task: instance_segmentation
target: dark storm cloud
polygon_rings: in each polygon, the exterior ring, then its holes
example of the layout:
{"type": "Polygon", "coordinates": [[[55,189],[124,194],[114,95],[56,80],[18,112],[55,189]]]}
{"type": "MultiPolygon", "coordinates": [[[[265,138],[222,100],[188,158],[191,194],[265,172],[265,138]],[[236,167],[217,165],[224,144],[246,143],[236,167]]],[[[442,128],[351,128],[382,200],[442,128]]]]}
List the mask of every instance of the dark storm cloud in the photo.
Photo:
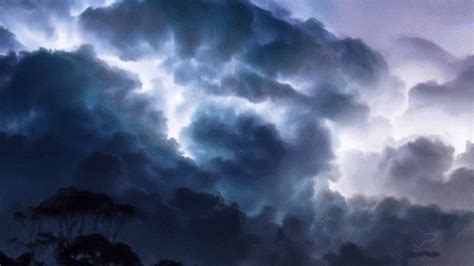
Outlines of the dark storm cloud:
{"type": "Polygon", "coordinates": [[[426,263],[430,265],[437,265],[436,256],[450,256],[442,251],[433,249],[436,243],[447,246],[456,241],[458,236],[463,233],[472,220],[472,214],[461,212],[443,212],[437,207],[412,205],[409,201],[386,198],[379,202],[360,198],[345,202],[332,203],[326,210],[327,218],[332,220],[326,223],[325,227],[337,224],[341,231],[344,231],[346,241],[351,241],[360,247],[343,244],[338,255],[331,252],[323,257],[334,265],[344,265],[343,262],[350,258],[361,262],[370,261],[377,265],[407,265],[412,262],[416,265],[426,263]]]}
{"type": "Polygon", "coordinates": [[[145,219],[138,221],[130,231],[124,231],[124,238],[132,242],[145,258],[152,260],[158,260],[155,258],[174,258],[183,262],[201,265],[226,265],[234,263],[247,254],[252,238],[244,231],[245,216],[236,203],[228,204],[220,197],[205,193],[200,193],[187,189],[182,188],[175,191],[168,198],[162,199],[157,195],[149,195],[136,191],[129,194],[129,201],[139,206],[148,206],[145,213],[145,219]]]}
{"type": "Polygon", "coordinates": [[[155,49],[172,37],[175,43],[178,55],[184,58],[195,58],[206,61],[211,60],[226,61],[234,56],[272,76],[279,73],[288,74],[310,71],[313,75],[329,69],[339,68],[347,74],[360,81],[374,79],[379,71],[385,67],[382,57],[358,40],[348,39],[339,40],[323,28],[322,24],[314,20],[293,24],[275,17],[269,12],[258,8],[245,1],[219,2],[207,1],[155,1],[131,2],[123,1],[106,8],[88,9],[81,15],[81,22],[87,30],[106,37],[111,44],[118,48],[124,57],[133,58],[129,51],[140,52],[142,42],[155,49]],[[132,17],[138,20],[131,23],[126,22],[132,17]]]}
{"type": "Polygon", "coordinates": [[[450,168],[453,158],[454,148],[437,139],[431,139],[420,137],[412,141],[411,141],[397,148],[391,148],[389,147],[384,150],[379,167],[385,170],[390,177],[396,179],[400,179],[417,180],[421,179],[442,181],[442,175],[450,168]]]}
{"type": "Polygon", "coordinates": [[[106,36],[113,45],[121,50],[123,57],[130,59],[145,55],[146,50],[139,49],[147,45],[152,49],[159,49],[170,37],[176,44],[177,53],[184,58],[194,57],[199,48],[209,45],[209,47],[203,47],[206,51],[215,55],[229,58],[250,36],[250,31],[252,19],[252,14],[245,4],[238,1],[226,2],[188,1],[145,1],[141,2],[135,1],[122,1],[108,8],[88,9],[81,15],[81,21],[84,26],[102,36],[106,36]]]}
{"type": "MultiPolygon", "coordinates": [[[[383,256],[390,255],[401,256],[397,259],[403,260],[412,258],[413,253],[428,251],[430,247],[423,242],[429,239],[429,234],[435,234],[442,239],[444,237],[446,242],[452,241],[456,241],[456,237],[469,223],[472,218],[468,213],[458,212],[448,212],[444,213],[437,207],[411,206],[408,202],[396,200],[388,198],[384,200],[374,208],[374,214],[375,218],[371,227],[367,233],[371,235],[363,239],[365,248],[374,254],[380,254],[383,256]],[[395,240],[393,242],[387,243],[389,239],[395,240]]],[[[363,214],[357,219],[363,220],[363,214]]]]}
{"type": "Polygon", "coordinates": [[[370,109],[365,103],[361,103],[354,94],[347,93],[338,91],[336,87],[328,84],[322,84],[318,89],[315,95],[312,99],[311,104],[316,111],[323,116],[338,122],[344,125],[363,125],[367,123],[370,109]]]}
{"type": "Polygon", "coordinates": [[[281,104],[295,106],[305,110],[311,110],[315,116],[321,116],[348,125],[367,122],[369,113],[369,109],[367,105],[361,101],[356,93],[345,92],[339,89],[337,86],[330,83],[325,83],[318,85],[314,85],[311,94],[307,94],[299,92],[290,84],[280,82],[267,76],[261,75],[256,72],[249,70],[240,70],[236,73],[224,75],[220,81],[210,81],[220,74],[211,68],[202,66],[194,68],[180,63],[174,74],[174,79],[178,84],[194,86],[200,89],[205,89],[210,95],[227,96],[235,96],[244,98],[253,103],[260,103],[269,100],[281,104]]]}
{"type": "Polygon", "coordinates": [[[329,84],[322,84],[315,89],[314,95],[308,95],[298,92],[289,84],[281,83],[269,78],[261,76],[255,73],[243,72],[236,75],[228,76],[224,77],[220,86],[209,86],[210,93],[225,95],[236,95],[247,99],[252,102],[260,102],[269,99],[279,102],[286,102],[291,105],[296,105],[302,108],[314,111],[315,115],[326,117],[335,121],[347,124],[353,124],[367,121],[369,110],[368,106],[359,102],[356,96],[352,94],[339,91],[337,87],[329,84]]]}
{"type": "MultiPolygon", "coordinates": [[[[247,214],[241,210],[238,204],[229,202],[220,197],[205,193],[198,193],[188,189],[179,189],[167,198],[131,190],[127,197],[129,203],[145,207],[145,219],[139,220],[132,231],[124,231],[124,238],[142,251],[143,256],[153,261],[157,258],[172,257],[189,264],[210,265],[346,265],[341,263],[351,259],[355,262],[369,262],[380,263],[375,265],[414,265],[407,262],[423,265],[424,262],[436,264],[437,257],[456,255],[466,257],[451,250],[448,254],[443,248],[457,241],[459,236],[465,233],[472,220],[472,214],[467,212],[443,211],[437,207],[413,205],[406,200],[399,200],[392,198],[381,200],[369,200],[362,197],[349,201],[334,192],[326,191],[316,198],[307,198],[313,205],[305,210],[310,218],[289,212],[278,221],[276,210],[269,207],[254,215],[247,214]],[[348,241],[355,244],[347,245],[348,241]]],[[[461,247],[469,246],[469,242],[461,247]]]]}
{"type": "Polygon", "coordinates": [[[238,199],[246,205],[252,206],[268,202],[276,204],[282,200],[279,195],[284,192],[289,196],[295,192],[293,186],[298,186],[303,180],[314,176],[323,171],[328,169],[332,154],[328,133],[315,121],[307,120],[298,121],[298,125],[294,137],[290,140],[283,139],[275,126],[252,114],[245,114],[237,115],[230,112],[220,112],[222,115],[214,115],[215,112],[205,112],[196,117],[186,133],[190,140],[193,151],[198,162],[205,168],[219,176],[222,189],[227,196],[234,200],[238,199]]]}
{"type": "Polygon", "coordinates": [[[118,191],[120,191],[120,186],[123,185],[123,181],[121,177],[123,174],[123,164],[121,159],[118,155],[100,153],[94,152],[84,159],[79,167],[79,172],[77,176],[78,183],[82,185],[89,190],[111,191],[114,195],[118,191]]]}
{"type": "Polygon", "coordinates": [[[0,27],[0,54],[5,54],[9,52],[10,51],[16,51],[16,50],[21,48],[22,46],[17,40],[15,34],[12,33],[7,29],[1,26],[0,27]]]}
{"type": "Polygon", "coordinates": [[[452,206],[453,208],[474,209],[474,193],[474,170],[471,164],[471,168],[465,168],[465,167],[456,169],[455,171],[448,176],[448,180],[444,183],[433,183],[426,187],[428,191],[423,193],[424,194],[431,198],[431,202],[436,202],[437,199],[442,198],[446,202],[439,205],[446,206],[452,206]],[[430,194],[429,191],[433,191],[430,194]]]}
{"type": "MultiPolygon", "coordinates": [[[[2,84],[0,91],[0,163],[2,228],[11,228],[7,213],[19,206],[30,204],[49,195],[59,187],[73,185],[99,192],[107,192],[116,196],[133,187],[146,191],[161,191],[164,196],[172,193],[173,188],[184,186],[200,189],[212,187],[213,175],[200,168],[191,160],[183,157],[176,149],[176,143],[165,138],[166,129],[165,120],[152,103],[152,99],[135,92],[141,85],[134,77],[124,71],[109,67],[95,57],[90,47],[83,47],[74,53],[42,50],[30,53],[12,54],[0,57],[2,84]]],[[[11,237],[12,231],[1,230],[2,240],[11,237]]]]}
{"type": "MultiPolygon", "coordinates": [[[[458,257],[468,261],[470,254],[450,249],[455,243],[462,251],[472,248],[471,233],[473,214],[466,211],[445,211],[435,206],[414,205],[406,200],[391,198],[373,200],[361,197],[349,200],[328,189],[328,180],[322,175],[331,168],[333,157],[330,134],[321,121],[327,118],[345,123],[368,116],[369,110],[346,85],[351,84],[370,87],[387,71],[383,58],[358,39],[338,39],[316,21],[285,21],[247,2],[183,1],[124,1],[105,8],[89,8],[79,17],[82,27],[116,48],[124,59],[135,60],[157,53],[170,55],[167,61],[177,83],[191,87],[198,84],[208,94],[241,97],[255,103],[270,100],[292,109],[283,125],[274,125],[254,113],[201,106],[183,135],[194,159],[184,157],[178,150],[178,143],[166,137],[166,119],[152,96],[137,92],[141,85],[137,78],[124,71],[108,66],[98,59],[90,47],[84,46],[74,52],[40,50],[0,57],[0,170],[2,207],[14,209],[13,200],[25,204],[48,195],[59,187],[73,185],[98,192],[105,192],[138,208],[143,216],[124,227],[121,238],[129,242],[146,263],[171,258],[193,265],[345,265],[348,261],[377,265],[435,264],[440,258],[458,257]],[[309,80],[309,89],[302,91],[288,80],[309,80]],[[227,73],[227,64],[235,64],[235,72],[227,73]]],[[[442,180],[453,160],[453,148],[440,142],[421,138],[397,148],[386,149],[380,157],[380,167],[386,169],[383,178],[417,187],[421,184],[445,186],[442,180]]],[[[42,21],[47,32],[52,18],[71,11],[71,1],[56,5],[48,1],[39,4],[19,1],[11,4],[8,12],[21,14],[30,5],[33,19],[43,12],[52,13],[42,21]]],[[[463,192],[468,203],[472,169],[460,168],[449,174],[450,187],[463,192]]],[[[3,235],[6,227],[6,219],[1,219],[3,235]]],[[[458,202],[461,195],[451,195],[458,202]]]]}
{"type": "Polygon", "coordinates": [[[191,176],[197,177],[192,182],[198,183],[203,180],[208,183],[212,179],[204,172],[199,170],[192,161],[184,158],[177,152],[175,142],[165,139],[166,121],[159,110],[153,107],[152,99],[136,92],[141,85],[135,78],[123,71],[109,67],[95,57],[90,47],[85,46],[73,53],[40,50],[32,53],[12,54],[0,58],[2,87],[0,91],[1,155],[2,196],[4,200],[15,199],[17,195],[26,195],[24,191],[33,190],[28,196],[46,195],[59,186],[75,183],[89,187],[94,186],[99,190],[115,192],[119,187],[136,184],[153,186],[157,184],[174,186],[173,182],[183,185],[183,181],[191,176]]]}
{"type": "Polygon", "coordinates": [[[328,263],[329,266],[359,265],[385,266],[396,265],[392,257],[383,257],[379,258],[377,257],[373,257],[364,250],[358,246],[352,243],[348,243],[341,246],[337,253],[333,252],[329,253],[324,256],[324,260],[328,263]]]}
{"type": "Polygon", "coordinates": [[[315,80],[342,80],[341,72],[356,82],[367,83],[375,81],[380,73],[385,70],[385,63],[380,55],[363,44],[360,40],[352,39],[338,39],[325,30],[322,24],[312,19],[299,24],[293,24],[271,17],[262,16],[262,30],[275,34],[267,41],[257,42],[244,54],[244,62],[271,76],[279,75],[284,76],[302,75],[315,80]]]}
{"type": "Polygon", "coordinates": [[[405,196],[416,202],[426,204],[437,204],[446,208],[466,209],[473,210],[474,190],[474,171],[473,164],[469,163],[472,151],[470,145],[466,145],[466,152],[459,154],[455,159],[453,147],[436,138],[419,137],[397,147],[386,147],[381,153],[371,154],[363,161],[359,161],[363,155],[359,155],[351,158],[355,164],[366,164],[363,168],[355,169],[352,177],[356,190],[361,190],[373,194],[388,194],[405,196]]]}
{"type": "Polygon", "coordinates": [[[169,43],[175,44],[171,49],[177,56],[171,60],[169,67],[178,83],[206,90],[212,94],[239,96],[253,102],[259,102],[267,99],[289,101],[304,105],[331,119],[345,123],[355,117],[362,121],[366,119],[368,108],[361,103],[356,94],[344,89],[349,82],[365,86],[373,85],[387,74],[387,66],[382,56],[368,47],[360,40],[347,38],[339,39],[326,30],[322,24],[313,19],[305,21],[286,21],[245,1],[218,2],[210,1],[154,1],[132,2],[123,1],[106,8],[89,8],[81,14],[80,20],[85,32],[90,33],[116,48],[123,59],[136,60],[144,55],[169,53],[169,43]],[[304,79],[306,83],[310,83],[310,96],[303,94],[288,84],[280,82],[279,78],[304,79]],[[223,67],[232,61],[236,64],[234,72],[228,73],[222,72],[223,67]],[[321,103],[334,100],[338,110],[331,110],[321,103]]]}
{"type": "Polygon", "coordinates": [[[216,94],[229,95],[235,95],[247,99],[252,102],[260,102],[269,98],[273,100],[283,99],[290,100],[296,100],[300,99],[303,100],[305,96],[298,93],[291,85],[280,83],[272,79],[263,77],[254,72],[247,72],[243,71],[235,75],[231,75],[224,77],[220,86],[210,86],[209,91],[216,94]]]}
{"type": "Polygon", "coordinates": [[[474,206],[472,203],[474,199],[474,178],[473,165],[467,165],[457,164],[454,160],[453,156],[454,148],[436,139],[427,139],[422,137],[394,149],[388,148],[383,152],[381,161],[378,163],[378,167],[385,173],[389,187],[408,197],[423,203],[434,203],[449,208],[463,208],[473,210],[474,206]],[[456,167],[453,170],[449,171],[452,167],[456,167]]]}
{"type": "Polygon", "coordinates": [[[441,84],[433,81],[421,83],[418,84],[409,91],[409,100],[410,108],[416,110],[427,108],[436,108],[452,114],[458,114],[463,113],[470,114],[473,110],[472,99],[474,99],[474,65],[472,64],[463,69],[454,80],[441,84]]]}

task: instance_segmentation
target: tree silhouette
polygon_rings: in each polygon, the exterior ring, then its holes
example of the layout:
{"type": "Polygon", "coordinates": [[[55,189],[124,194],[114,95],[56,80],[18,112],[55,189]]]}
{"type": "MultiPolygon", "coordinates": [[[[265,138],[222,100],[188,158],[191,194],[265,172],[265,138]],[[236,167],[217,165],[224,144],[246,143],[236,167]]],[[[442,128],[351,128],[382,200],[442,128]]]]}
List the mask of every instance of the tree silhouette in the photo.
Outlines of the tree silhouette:
{"type": "Polygon", "coordinates": [[[77,236],[85,234],[99,233],[103,233],[109,237],[112,241],[115,241],[121,229],[129,219],[137,216],[137,210],[133,205],[116,203],[109,197],[105,194],[82,190],[72,187],[61,189],[52,197],[31,208],[26,213],[20,212],[14,213],[13,218],[21,224],[30,228],[30,240],[37,238],[42,233],[48,233],[57,238],[63,238],[70,240],[77,236]]]}
{"type": "Polygon", "coordinates": [[[183,266],[183,264],[179,262],[172,260],[168,259],[165,259],[161,260],[157,263],[152,266],[183,266]]]}
{"type": "Polygon", "coordinates": [[[11,266],[43,266],[44,264],[39,262],[34,259],[34,255],[33,254],[28,252],[21,255],[16,259],[14,259],[8,256],[1,251],[0,252],[0,265],[11,266]]]}
{"type": "MultiPolygon", "coordinates": [[[[82,190],[72,187],[59,189],[56,194],[24,212],[17,212],[13,213],[13,219],[22,225],[25,229],[26,236],[12,238],[10,242],[26,249],[28,252],[14,262],[26,265],[39,265],[34,259],[36,255],[47,261],[54,257],[59,261],[66,262],[65,265],[96,265],[109,260],[114,265],[140,265],[138,257],[129,246],[123,243],[114,243],[121,229],[129,219],[137,217],[138,213],[136,208],[129,204],[116,203],[110,197],[105,194],[82,190]],[[91,260],[94,264],[84,264],[91,260]]],[[[9,257],[5,256],[0,258],[6,261],[9,257]]],[[[10,265],[6,262],[0,265],[10,265]]]]}
{"type": "Polygon", "coordinates": [[[73,242],[61,244],[57,249],[57,262],[62,265],[78,265],[85,266],[92,265],[120,265],[135,266],[142,265],[138,256],[132,251],[131,247],[124,243],[111,243],[105,236],[98,234],[79,236],[72,241],[73,242]]]}
{"type": "MultiPolygon", "coordinates": [[[[26,248],[26,252],[15,259],[0,251],[0,265],[19,266],[66,265],[77,266],[108,265],[122,266],[141,266],[142,264],[139,257],[128,244],[116,241],[118,234],[127,221],[138,216],[139,212],[133,205],[118,203],[105,194],[78,189],[73,187],[59,189],[52,197],[45,200],[23,212],[14,212],[12,216],[25,230],[26,236],[18,236],[10,239],[9,243],[19,245],[17,251],[26,248]]],[[[159,262],[153,266],[184,266],[176,261],[166,259],[159,262]]]]}
{"type": "Polygon", "coordinates": [[[15,266],[13,265],[18,265],[18,264],[15,259],[12,258],[8,256],[1,251],[0,252],[0,265],[10,265],[15,266]]]}

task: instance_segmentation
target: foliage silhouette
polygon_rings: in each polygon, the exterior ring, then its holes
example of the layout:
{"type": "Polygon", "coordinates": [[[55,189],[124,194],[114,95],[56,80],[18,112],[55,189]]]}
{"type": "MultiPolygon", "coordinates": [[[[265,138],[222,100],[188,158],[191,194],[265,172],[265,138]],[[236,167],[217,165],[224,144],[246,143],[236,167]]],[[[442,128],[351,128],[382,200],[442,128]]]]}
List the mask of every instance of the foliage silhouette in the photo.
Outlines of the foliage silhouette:
{"type": "Polygon", "coordinates": [[[93,235],[82,236],[78,236],[70,243],[66,243],[59,246],[57,250],[57,260],[60,265],[79,265],[83,266],[106,265],[118,265],[137,266],[142,265],[137,254],[134,253],[130,246],[124,243],[111,243],[105,236],[98,234],[91,234],[93,235]]]}
{"type": "Polygon", "coordinates": [[[121,229],[131,218],[138,218],[138,210],[134,206],[115,202],[112,198],[105,194],[83,190],[72,187],[60,189],[51,197],[30,208],[26,211],[13,213],[13,219],[24,227],[26,235],[12,238],[9,242],[24,248],[28,251],[16,259],[10,257],[0,252],[0,265],[32,265],[36,266],[43,265],[35,259],[43,260],[46,264],[73,265],[142,265],[138,256],[129,245],[115,241],[121,229]]]}
{"type": "Polygon", "coordinates": [[[183,266],[183,264],[179,262],[172,260],[168,259],[165,259],[161,260],[157,263],[152,266],[183,266]]]}
{"type": "Polygon", "coordinates": [[[105,194],[82,190],[72,187],[60,189],[55,195],[47,199],[36,206],[31,208],[26,213],[20,212],[13,213],[13,218],[25,226],[29,226],[31,238],[38,237],[42,234],[48,233],[55,237],[60,238],[72,239],[83,234],[104,233],[113,241],[115,241],[120,231],[127,221],[132,218],[137,217],[138,213],[137,209],[133,206],[128,204],[115,203],[110,197],[105,194]]]}

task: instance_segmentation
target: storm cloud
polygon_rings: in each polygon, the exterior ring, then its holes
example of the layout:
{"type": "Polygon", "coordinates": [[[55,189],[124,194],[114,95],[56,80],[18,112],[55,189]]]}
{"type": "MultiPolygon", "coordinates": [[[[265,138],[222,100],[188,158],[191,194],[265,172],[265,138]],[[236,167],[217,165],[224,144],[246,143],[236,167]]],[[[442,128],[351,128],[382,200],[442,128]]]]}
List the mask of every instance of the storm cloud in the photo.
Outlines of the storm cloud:
{"type": "Polygon", "coordinates": [[[410,100],[410,108],[439,108],[444,110],[449,113],[457,114],[462,113],[472,113],[473,109],[472,100],[474,97],[474,66],[472,65],[462,70],[457,77],[453,80],[444,84],[440,84],[434,81],[422,83],[418,84],[410,90],[409,94],[410,100]]]}
{"type": "Polygon", "coordinates": [[[7,29],[3,27],[0,26],[0,52],[1,54],[5,54],[9,51],[14,51],[20,49],[22,46],[17,40],[15,35],[7,29]]]}
{"type": "Polygon", "coordinates": [[[69,184],[73,178],[78,185],[92,184],[100,190],[111,189],[112,184],[120,186],[121,182],[143,183],[150,182],[150,176],[165,174],[175,168],[186,169],[186,176],[192,175],[193,169],[204,179],[206,175],[200,172],[191,162],[180,155],[174,142],[165,138],[166,120],[159,109],[152,104],[151,99],[137,92],[140,82],[126,72],[109,67],[95,57],[90,47],[83,47],[77,51],[71,53],[42,50],[33,53],[11,54],[1,58],[3,64],[7,66],[2,75],[6,82],[1,91],[0,119],[2,123],[2,175],[4,179],[3,197],[10,198],[11,186],[27,190],[33,187],[41,194],[53,191],[59,186],[69,184]],[[160,167],[155,164],[154,160],[161,160],[160,167]]]}
{"type": "Polygon", "coordinates": [[[473,165],[469,163],[470,145],[466,145],[467,150],[454,158],[454,148],[435,138],[418,137],[399,146],[385,148],[382,153],[365,154],[357,153],[349,155],[346,159],[360,165],[365,164],[364,167],[354,169],[351,179],[357,191],[374,195],[383,194],[402,195],[420,203],[426,204],[430,203],[439,205],[447,208],[468,209],[472,210],[474,206],[472,202],[474,185],[473,165]]]}
{"type": "Polygon", "coordinates": [[[340,39],[326,30],[322,24],[314,19],[292,22],[275,17],[269,12],[244,1],[230,2],[178,2],[171,4],[167,1],[145,1],[141,2],[119,2],[109,7],[86,9],[79,19],[86,32],[102,39],[107,44],[115,48],[124,60],[138,60],[146,54],[165,55],[171,53],[176,57],[170,57],[168,66],[177,81],[192,88],[205,89],[213,94],[238,96],[253,102],[258,102],[268,99],[300,104],[316,110],[318,114],[346,123],[355,117],[360,117],[362,122],[368,116],[368,109],[359,97],[358,93],[347,87],[347,83],[352,82],[364,86],[375,84],[387,75],[387,67],[382,55],[368,47],[360,40],[348,38],[340,39]],[[298,82],[303,79],[306,85],[296,88],[280,79],[298,82]],[[322,102],[336,101],[338,108],[331,109],[322,102]],[[132,23],[126,21],[133,17],[139,20],[132,23]],[[175,45],[169,49],[170,43],[175,45]]]}
{"type": "Polygon", "coordinates": [[[284,140],[274,125],[265,122],[261,119],[252,115],[244,114],[239,115],[223,113],[221,116],[208,113],[198,115],[187,130],[197,162],[220,178],[221,188],[232,199],[237,198],[251,206],[257,204],[282,204],[279,194],[284,193],[291,198],[300,184],[323,171],[328,169],[332,154],[328,133],[315,121],[307,120],[299,121],[294,136],[291,140],[284,140]]]}
{"type": "MultiPolygon", "coordinates": [[[[85,195],[102,200],[115,208],[92,208],[99,228],[90,235],[58,240],[50,234],[36,234],[41,237],[62,241],[79,250],[83,245],[98,250],[90,241],[94,239],[104,247],[125,250],[137,265],[162,264],[175,260],[188,265],[258,265],[385,266],[466,264],[474,260],[470,252],[474,246],[474,190],[473,145],[468,143],[462,152],[444,136],[406,135],[397,120],[432,108],[449,116],[470,114],[473,78],[469,58],[461,59],[422,39],[409,39],[408,51],[441,65],[458,76],[451,81],[436,83],[421,79],[405,96],[403,76],[395,76],[382,54],[368,46],[363,40],[339,35],[314,18],[300,20],[279,9],[267,10],[248,1],[125,1],[67,1],[57,4],[53,1],[5,1],[0,4],[0,224],[0,236],[11,241],[1,244],[0,263],[13,263],[34,242],[23,242],[16,236],[27,235],[20,223],[42,206],[65,207],[62,211],[80,220],[80,216],[67,203],[85,195]],[[135,217],[109,239],[114,211],[124,208],[135,217]],[[350,184],[351,196],[338,191],[337,184],[350,184]],[[20,243],[21,248],[12,248],[11,243],[20,243]]],[[[55,256],[67,261],[64,245],[52,251],[53,257],[29,250],[30,258],[52,262],[55,256]]]]}

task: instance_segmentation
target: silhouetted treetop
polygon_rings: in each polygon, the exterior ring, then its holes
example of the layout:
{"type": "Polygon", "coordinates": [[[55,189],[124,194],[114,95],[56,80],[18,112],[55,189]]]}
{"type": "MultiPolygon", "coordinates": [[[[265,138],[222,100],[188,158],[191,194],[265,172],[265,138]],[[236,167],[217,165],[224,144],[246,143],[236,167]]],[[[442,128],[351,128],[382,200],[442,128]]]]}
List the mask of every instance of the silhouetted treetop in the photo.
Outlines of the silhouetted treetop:
{"type": "MultiPolygon", "coordinates": [[[[120,203],[116,203],[112,198],[105,194],[83,190],[72,187],[59,189],[53,196],[30,208],[26,213],[20,212],[16,212],[12,215],[14,219],[30,229],[32,236],[39,237],[41,234],[48,233],[55,237],[72,239],[76,236],[85,234],[102,233],[106,235],[114,242],[125,223],[130,219],[138,215],[138,210],[133,205],[120,203]]],[[[32,238],[31,243],[36,242],[32,238]]]]}
{"type": "Polygon", "coordinates": [[[161,260],[157,263],[152,266],[183,266],[183,264],[179,262],[172,260],[168,259],[165,259],[161,260]]]}
{"type": "Polygon", "coordinates": [[[32,208],[32,214],[37,215],[54,216],[63,214],[78,213],[89,213],[102,212],[110,215],[119,211],[124,211],[125,213],[133,215],[135,213],[135,209],[133,206],[125,204],[115,204],[109,196],[105,194],[82,190],[72,187],[59,189],[55,195],[32,208]]]}
{"type": "Polygon", "coordinates": [[[44,264],[39,262],[34,259],[34,255],[32,253],[28,252],[23,254],[19,256],[15,259],[10,257],[1,251],[0,252],[0,265],[3,266],[43,266],[44,264]]]}
{"type": "Polygon", "coordinates": [[[6,254],[1,251],[0,252],[0,265],[10,265],[15,266],[13,265],[18,265],[16,261],[12,258],[6,255],[6,254]]]}
{"type": "Polygon", "coordinates": [[[98,234],[94,234],[90,235],[78,236],[72,242],[60,246],[57,250],[57,260],[60,265],[79,265],[83,266],[108,265],[118,265],[137,266],[142,265],[137,254],[134,253],[130,246],[124,243],[111,243],[105,236],[98,234]]]}

